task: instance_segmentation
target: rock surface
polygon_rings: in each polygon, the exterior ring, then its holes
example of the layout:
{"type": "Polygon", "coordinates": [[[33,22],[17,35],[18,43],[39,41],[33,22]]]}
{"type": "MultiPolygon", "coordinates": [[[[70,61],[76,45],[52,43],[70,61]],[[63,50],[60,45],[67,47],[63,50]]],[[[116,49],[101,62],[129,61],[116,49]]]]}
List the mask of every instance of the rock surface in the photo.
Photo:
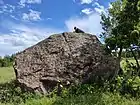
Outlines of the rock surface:
{"type": "Polygon", "coordinates": [[[117,71],[119,66],[119,64],[115,58],[111,57],[111,55],[106,55],[104,49],[103,51],[102,45],[99,41],[95,35],[93,35],[85,33],[74,33],[70,32],[68,33],[56,34],[49,37],[33,46],[28,48],[21,52],[17,54],[16,55],[14,67],[16,75],[17,80],[24,89],[31,90],[43,93],[46,93],[52,90],[58,84],[58,80],[65,85],[68,83],[87,83],[91,81],[91,80],[94,81],[94,77],[100,76],[103,77],[107,77],[107,78],[114,75],[117,71]]]}

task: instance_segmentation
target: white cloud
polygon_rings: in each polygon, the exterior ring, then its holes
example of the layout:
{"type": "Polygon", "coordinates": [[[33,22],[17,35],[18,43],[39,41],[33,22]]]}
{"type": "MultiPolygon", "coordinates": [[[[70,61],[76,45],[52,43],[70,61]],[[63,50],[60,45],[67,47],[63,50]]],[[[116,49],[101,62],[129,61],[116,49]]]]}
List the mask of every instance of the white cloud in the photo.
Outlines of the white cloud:
{"type": "MultiPolygon", "coordinates": [[[[88,8],[86,8],[81,11],[82,12],[88,15],[81,17],[73,17],[65,21],[65,24],[69,31],[74,31],[73,28],[74,27],[76,26],[77,27],[81,29],[87,33],[90,33],[97,36],[99,40],[103,43],[103,40],[99,38],[99,36],[103,30],[102,31],[102,27],[100,23],[101,21],[101,16],[100,16],[102,12],[107,13],[106,10],[108,9],[106,8],[105,7],[101,5],[97,2],[99,0],[94,0],[97,1],[92,4],[93,8],[94,9],[88,8]]],[[[85,2],[88,3],[92,3],[90,2],[85,2]]]]}
{"type": "Polygon", "coordinates": [[[108,7],[111,8],[113,7],[111,3],[110,2],[108,7]]]}
{"type": "Polygon", "coordinates": [[[46,20],[52,20],[52,18],[48,18],[50,17],[46,18],[46,20]]]}
{"type": "Polygon", "coordinates": [[[15,20],[19,20],[20,19],[16,18],[16,16],[12,15],[9,16],[15,20]]]}
{"type": "Polygon", "coordinates": [[[100,20],[100,15],[97,13],[92,13],[91,15],[83,17],[84,18],[72,18],[66,21],[65,23],[69,31],[73,31],[73,27],[76,27],[74,26],[78,27],[88,33],[93,33],[91,34],[99,35],[100,34],[102,30],[100,22],[101,18],[100,20]]]}
{"type": "Polygon", "coordinates": [[[81,0],[81,4],[89,4],[93,2],[93,0],[81,0]]]}
{"type": "Polygon", "coordinates": [[[15,6],[8,4],[0,6],[0,10],[1,12],[0,13],[6,13],[4,14],[8,13],[12,13],[15,9],[15,6]]]}
{"type": "Polygon", "coordinates": [[[96,2],[91,6],[94,6],[94,9],[96,12],[101,14],[103,12],[104,14],[106,10],[104,6],[99,4],[100,3],[96,2]]]}
{"type": "Polygon", "coordinates": [[[91,14],[92,12],[93,14],[93,10],[90,8],[86,8],[82,10],[81,11],[81,12],[87,15],[91,14]]]}
{"type": "Polygon", "coordinates": [[[100,8],[94,8],[95,11],[101,14],[103,11],[104,13],[104,10],[100,8]]]}
{"type": "Polygon", "coordinates": [[[27,3],[35,3],[40,4],[41,2],[41,0],[26,0],[27,3]]]}
{"type": "MultiPolygon", "coordinates": [[[[53,28],[47,28],[39,27],[27,26],[18,24],[14,24],[9,22],[7,22],[5,27],[8,26],[9,30],[11,30],[11,32],[7,34],[2,34],[1,32],[0,37],[0,56],[8,55],[11,54],[24,50],[24,49],[29,47],[48,37],[50,35],[55,34],[53,33],[58,33],[62,32],[61,30],[53,28]]],[[[4,23],[3,24],[4,26],[4,23]]]]}
{"type": "Polygon", "coordinates": [[[39,4],[43,1],[39,0],[20,0],[19,4],[21,7],[25,7],[26,4],[39,4]]]}
{"type": "Polygon", "coordinates": [[[35,11],[30,9],[29,12],[30,13],[23,13],[22,15],[22,19],[26,21],[36,21],[41,20],[41,16],[40,18],[41,12],[35,11]]]}

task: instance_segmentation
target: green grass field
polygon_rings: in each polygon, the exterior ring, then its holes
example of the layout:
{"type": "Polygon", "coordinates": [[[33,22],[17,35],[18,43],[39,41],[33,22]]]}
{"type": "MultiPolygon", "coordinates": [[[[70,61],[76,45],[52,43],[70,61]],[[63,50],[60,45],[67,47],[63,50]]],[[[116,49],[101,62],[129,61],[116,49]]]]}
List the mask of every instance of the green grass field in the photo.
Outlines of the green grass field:
{"type": "Polygon", "coordinates": [[[0,68],[0,83],[5,83],[11,81],[11,80],[15,79],[14,70],[12,67],[2,67],[4,68],[0,68]]]}
{"type": "MultiPolygon", "coordinates": [[[[78,95],[72,95],[68,97],[62,98],[63,97],[54,96],[50,98],[44,96],[42,97],[29,97],[29,95],[27,94],[25,94],[19,91],[18,89],[14,88],[13,84],[11,83],[10,82],[11,81],[15,79],[14,71],[12,67],[8,67],[4,68],[0,68],[0,105],[136,105],[140,105],[140,99],[131,98],[128,96],[129,97],[119,95],[118,93],[102,92],[97,92],[99,91],[90,94],[78,95]],[[19,104],[15,103],[16,101],[20,101],[23,97],[27,97],[26,98],[23,103],[22,100],[21,103],[19,104]],[[4,99],[8,100],[8,98],[11,99],[15,99],[15,101],[15,102],[7,101],[5,101],[4,99]],[[4,101],[6,103],[3,103],[1,99],[3,99],[4,101]],[[9,81],[9,84],[8,83],[9,81]],[[7,98],[4,98],[5,97],[7,98]]],[[[122,60],[121,65],[123,65],[126,63],[123,61],[122,60]]],[[[134,60],[130,60],[133,62],[134,62],[134,60]]]]}

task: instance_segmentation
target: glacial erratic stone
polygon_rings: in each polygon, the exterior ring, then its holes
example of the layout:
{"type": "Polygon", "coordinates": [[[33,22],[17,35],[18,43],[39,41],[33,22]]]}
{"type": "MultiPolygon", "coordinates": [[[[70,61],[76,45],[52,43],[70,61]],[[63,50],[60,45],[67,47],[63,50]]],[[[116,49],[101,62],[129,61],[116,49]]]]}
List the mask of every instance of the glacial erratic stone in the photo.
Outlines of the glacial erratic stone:
{"type": "Polygon", "coordinates": [[[73,83],[76,84],[80,84],[85,83],[94,82],[94,78],[98,76],[101,77],[108,78],[112,76],[118,72],[119,62],[114,58],[110,55],[106,55],[104,49],[103,51],[102,45],[95,35],[93,35],[85,33],[80,33],[64,32],[66,33],[56,34],[51,36],[33,46],[30,47],[21,52],[16,54],[14,67],[16,75],[17,80],[25,90],[31,90],[36,91],[42,93],[46,93],[50,91],[56,87],[58,83],[58,81],[60,81],[65,85],[73,83]]]}

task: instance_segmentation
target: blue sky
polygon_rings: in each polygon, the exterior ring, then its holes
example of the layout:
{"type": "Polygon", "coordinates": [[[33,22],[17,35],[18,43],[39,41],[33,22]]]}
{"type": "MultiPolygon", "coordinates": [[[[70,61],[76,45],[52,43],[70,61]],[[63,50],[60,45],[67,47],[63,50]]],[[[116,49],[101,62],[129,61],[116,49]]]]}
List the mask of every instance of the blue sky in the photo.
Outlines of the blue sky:
{"type": "Polygon", "coordinates": [[[28,47],[33,45],[47,37],[52,34],[57,33],[73,31],[73,27],[76,26],[84,30],[85,32],[95,34],[93,35],[98,35],[101,33],[102,29],[100,23],[100,16],[101,12],[105,12],[106,14],[107,9],[112,6],[109,4],[114,0],[0,0],[0,56],[8,55],[23,50],[28,47]]]}

